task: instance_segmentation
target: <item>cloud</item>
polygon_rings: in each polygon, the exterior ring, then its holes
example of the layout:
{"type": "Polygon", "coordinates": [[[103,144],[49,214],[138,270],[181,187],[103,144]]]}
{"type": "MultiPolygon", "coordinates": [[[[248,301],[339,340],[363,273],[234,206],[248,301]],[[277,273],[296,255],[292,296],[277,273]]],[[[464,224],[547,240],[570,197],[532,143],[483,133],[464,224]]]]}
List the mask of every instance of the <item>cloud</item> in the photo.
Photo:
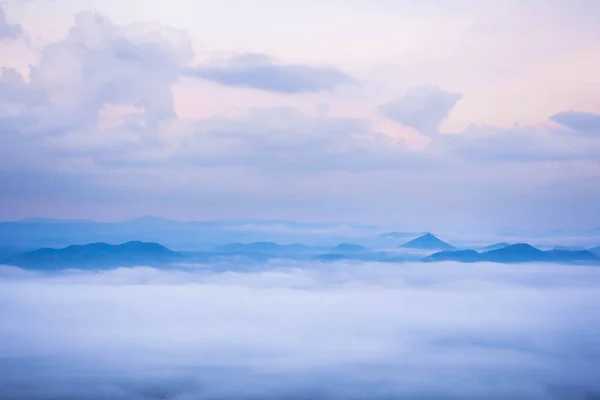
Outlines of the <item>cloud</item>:
{"type": "Polygon", "coordinates": [[[439,126],[455,105],[463,96],[462,94],[445,91],[436,86],[431,85],[412,87],[400,100],[386,104],[380,107],[380,111],[388,118],[403,125],[413,128],[423,134],[431,137],[437,135],[439,126]]]}
{"type": "Polygon", "coordinates": [[[191,128],[194,133],[187,142],[186,150],[177,156],[182,159],[195,160],[199,164],[212,164],[225,162],[229,165],[239,165],[252,166],[275,172],[313,172],[333,170],[359,171],[370,170],[389,170],[411,168],[428,168],[426,156],[418,152],[409,150],[402,141],[396,142],[384,134],[370,130],[366,120],[359,119],[304,115],[292,109],[278,108],[252,110],[247,116],[239,118],[215,118],[198,121],[191,128]]]}
{"type": "Polygon", "coordinates": [[[588,397],[600,390],[595,374],[600,347],[599,291],[595,283],[600,269],[580,266],[521,265],[517,267],[489,264],[320,264],[279,262],[261,271],[213,273],[205,269],[159,270],[147,268],[120,269],[104,272],[72,271],[52,275],[32,273],[6,267],[0,268],[0,381],[4,395],[13,398],[72,398],[159,399],[309,398],[554,399],[588,397]]]}
{"type": "Polygon", "coordinates": [[[169,87],[178,79],[180,66],[190,60],[193,54],[187,33],[151,22],[135,23],[128,26],[117,26],[105,17],[92,12],[84,12],[76,16],[75,23],[64,40],[48,45],[44,48],[40,62],[31,69],[31,86],[45,93],[51,106],[77,113],[80,117],[95,121],[103,106],[111,104],[133,106],[142,110],[144,124],[153,125],[174,115],[172,94],[169,87]]]}
{"type": "MultiPolygon", "coordinates": [[[[0,80],[1,98],[14,109],[9,115],[0,115],[4,125],[13,129],[1,137],[5,165],[22,168],[22,159],[29,159],[44,170],[51,165],[79,163],[88,164],[80,172],[101,168],[184,167],[249,166],[263,169],[305,171],[345,169],[392,169],[408,166],[420,157],[381,133],[369,131],[366,120],[305,115],[292,109],[270,108],[249,111],[246,116],[235,118],[215,117],[192,121],[180,121],[175,114],[171,88],[193,57],[189,37],[183,32],[154,23],[138,23],[120,27],[97,13],[86,12],[78,14],[66,38],[44,48],[39,63],[31,68],[31,80],[27,83],[15,70],[5,69],[0,80]]],[[[317,90],[349,78],[333,69],[293,65],[277,66],[264,56],[246,55],[232,61],[235,66],[263,73],[284,85],[281,90],[317,90]]]]}
{"type": "MultiPolygon", "coordinates": [[[[187,74],[207,68],[233,85],[248,84],[279,93],[333,89],[349,77],[334,68],[281,64],[263,55],[238,56],[222,64],[208,64],[195,71],[195,57],[187,32],[147,21],[122,26],[95,12],[78,13],[74,25],[63,39],[46,45],[26,77],[10,67],[0,71],[0,174],[8,184],[1,187],[3,215],[29,208],[45,213],[51,208],[71,209],[87,200],[89,207],[113,207],[120,215],[138,213],[135,199],[161,199],[151,213],[169,209],[176,203],[187,210],[198,209],[190,204],[202,200],[208,216],[219,207],[221,216],[231,212],[253,214],[262,206],[264,216],[278,209],[282,217],[316,218],[358,214],[364,222],[379,212],[378,219],[387,221],[391,212],[400,220],[417,217],[415,210],[425,206],[447,214],[436,218],[447,222],[448,197],[456,196],[456,203],[498,204],[490,199],[506,192],[516,193],[512,163],[556,162],[572,164],[597,160],[599,142],[591,135],[577,135],[567,128],[535,126],[509,128],[477,125],[455,135],[440,135],[437,128],[462,95],[431,86],[412,88],[400,101],[372,110],[367,100],[357,113],[345,111],[345,102],[326,93],[324,102],[332,101],[330,114],[306,108],[304,96],[281,96],[252,91],[249,103],[243,108],[234,103],[235,115],[214,115],[196,119],[180,119],[176,112],[176,101],[185,102],[184,95],[175,100],[172,89],[187,74]],[[407,132],[394,123],[369,114],[373,111],[383,112],[393,121],[412,127],[433,139],[425,150],[410,150],[400,138],[407,132]],[[487,203],[472,193],[491,180],[483,174],[495,175],[487,203]],[[255,73],[272,75],[273,80],[243,80],[255,73]],[[245,208],[240,207],[239,198],[247,199],[245,208]],[[503,174],[495,164],[504,163],[503,174]]],[[[554,193],[569,186],[569,193],[586,192],[586,202],[597,198],[593,180],[585,181],[594,167],[563,169],[575,172],[568,177],[538,165],[518,168],[521,188],[555,182],[554,193]]],[[[227,91],[231,87],[207,84],[203,90],[227,91]]],[[[370,88],[356,87],[358,94],[367,96],[370,88]]],[[[211,99],[212,92],[200,95],[201,100],[211,99]]]]}
{"type": "Polygon", "coordinates": [[[440,135],[430,143],[429,151],[440,154],[453,155],[464,160],[474,162],[518,162],[522,163],[545,162],[597,161],[600,150],[600,141],[593,137],[581,138],[573,138],[572,132],[566,129],[544,126],[517,126],[510,128],[505,128],[494,126],[480,126],[472,124],[465,130],[457,134],[440,135]]]}
{"type": "Polygon", "coordinates": [[[555,122],[560,124],[577,132],[588,134],[593,134],[600,138],[600,114],[577,111],[566,111],[551,116],[550,119],[555,122]]]}
{"type": "Polygon", "coordinates": [[[245,54],[234,57],[223,64],[201,66],[185,70],[186,75],[215,82],[225,86],[240,87],[245,87],[272,92],[290,94],[313,92],[329,91],[341,84],[355,82],[352,78],[337,68],[296,64],[277,64],[270,57],[260,54],[245,54]]]}
{"type": "Polygon", "coordinates": [[[18,24],[10,24],[6,19],[6,17],[2,3],[0,3],[0,40],[10,40],[19,38],[23,35],[23,31],[22,27],[18,24]]]}
{"type": "Polygon", "coordinates": [[[0,103],[8,104],[0,112],[0,123],[12,129],[0,136],[0,151],[10,154],[19,154],[20,158],[4,160],[4,164],[16,161],[23,168],[23,160],[30,160],[29,168],[68,162],[74,157],[82,159],[101,151],[128,152],[140,147],[157,151],[164,145],[158,136],[160,125],[172,122],[175,116],[171,86],[180,76],[180,68],[193,57],[189,38],[185,32],[163,26],[153,22],[142,22],[124,26],[115,25],[107,18],[92,12],[84,12],[76,15],[74,25],[63,40],[45,46],[38,64],[31,67],[30,80],[26,81],[14,70],[4,68],[0,82],[0,103]]]}

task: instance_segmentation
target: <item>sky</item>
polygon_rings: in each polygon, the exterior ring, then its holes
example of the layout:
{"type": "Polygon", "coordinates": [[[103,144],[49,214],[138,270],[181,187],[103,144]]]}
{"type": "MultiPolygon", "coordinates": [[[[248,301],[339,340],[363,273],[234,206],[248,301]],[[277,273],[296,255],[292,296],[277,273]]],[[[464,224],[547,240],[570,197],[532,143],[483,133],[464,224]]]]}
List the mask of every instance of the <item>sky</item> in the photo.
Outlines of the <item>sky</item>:
{"type": "Polygon", "coordinates": [[[457,226],[480,231],[509,228],[540,229],[585,229],[600,226],[600,35],[600,3],[593,0],[445,0],[332,0],[328,1],[256,0],[169,0],[0,0],[0,219],[9,220],[36,216],[113,220],[149,215],[186,220],[233,218],[284,219],[392,224],[408,229],[450,229],[457,226]]]}
{"type": "Polygon", "coordinates": [[[4,396],[16,399],[66,398],[147,400],[238,399],[494,399],[536,400],[597,399],[600,389],[596,371],[600,354],[599,269],[587,266],[535,264],[522,265],[437,263],[433,264],[321,263],[281,261],[259,271],[218,273],[196,267],[185,269],[120,268],[108,271],[70,270],[49,274],[0,266],[0,382],[4,396]]]}

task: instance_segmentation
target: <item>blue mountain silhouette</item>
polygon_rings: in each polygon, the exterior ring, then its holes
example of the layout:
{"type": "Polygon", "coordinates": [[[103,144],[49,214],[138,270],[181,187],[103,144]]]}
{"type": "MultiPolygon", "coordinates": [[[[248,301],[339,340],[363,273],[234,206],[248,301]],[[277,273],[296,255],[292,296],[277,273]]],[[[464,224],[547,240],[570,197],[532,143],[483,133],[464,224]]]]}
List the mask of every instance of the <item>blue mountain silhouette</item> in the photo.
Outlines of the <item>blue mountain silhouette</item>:
{"type": "Polygon", "coordinates": [[[83,245],[74,245],[63,248],[43,248],[12,255],[2,260],[6,264],[29,268],[48,269],[70,267],[74,268],[143,265],[157,265],[175,261],[182,257],[180,253],[171,250],[157,243],[133,241],[118,245],[114,245],[106,243],[94,243],[83,245]]]}
{"type": "Polygon", "coordinates": [[[548,251],[544,251],[536,248],[526,243],[520,243],[498,249],[479,253],[473,250],[459,251],[444,251],[432,254],[425,260],[432,261],[448,261],[471,262],[479,262],[484,261],[502,263],[546,262],[559,263],[584,262],[600,262],[600,257],[589,251],[552,250],[548,251]]]}
{"type": "Polygon", "coordinates": [[[441,240],[431,233],[427,233],[402,245],[397,247],[411,249],[436,250],[454,250],[455,247],[441,240]]]}

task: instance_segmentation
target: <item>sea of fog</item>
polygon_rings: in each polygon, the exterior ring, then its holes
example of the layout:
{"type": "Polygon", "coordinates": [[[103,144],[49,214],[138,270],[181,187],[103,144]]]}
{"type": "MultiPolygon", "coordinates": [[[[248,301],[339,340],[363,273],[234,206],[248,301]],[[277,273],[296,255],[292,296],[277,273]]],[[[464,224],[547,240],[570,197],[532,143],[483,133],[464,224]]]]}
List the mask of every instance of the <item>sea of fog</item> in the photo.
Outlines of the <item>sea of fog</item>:
{"type": "Polygon", "coordinates": [[[436,263],[379,264],[375,263],[307,263],[272,261],[265,269],[246,272],[213,272],[205,266],[172,269],[132,268],[97,272],[76,270],[45,274],[0,266],[0,399],[180,399],[503,399],[595,399],[600,393],[600,267],[531,264],[521,265],[436,263]]]}

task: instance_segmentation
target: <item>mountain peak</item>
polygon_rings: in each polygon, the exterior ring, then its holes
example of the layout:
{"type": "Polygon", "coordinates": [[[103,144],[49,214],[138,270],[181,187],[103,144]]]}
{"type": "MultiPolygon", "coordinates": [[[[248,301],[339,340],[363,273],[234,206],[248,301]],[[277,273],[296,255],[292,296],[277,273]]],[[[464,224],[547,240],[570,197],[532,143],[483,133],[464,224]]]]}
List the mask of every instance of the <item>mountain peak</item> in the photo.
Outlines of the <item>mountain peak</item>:
{"type": "Polygon", "coordinates": [[[441,240],[437,237],[431,233],[426,233],[398,247],[403,248],[416,249],[431,250],[454,250],[455,247],[441,240]]]}

